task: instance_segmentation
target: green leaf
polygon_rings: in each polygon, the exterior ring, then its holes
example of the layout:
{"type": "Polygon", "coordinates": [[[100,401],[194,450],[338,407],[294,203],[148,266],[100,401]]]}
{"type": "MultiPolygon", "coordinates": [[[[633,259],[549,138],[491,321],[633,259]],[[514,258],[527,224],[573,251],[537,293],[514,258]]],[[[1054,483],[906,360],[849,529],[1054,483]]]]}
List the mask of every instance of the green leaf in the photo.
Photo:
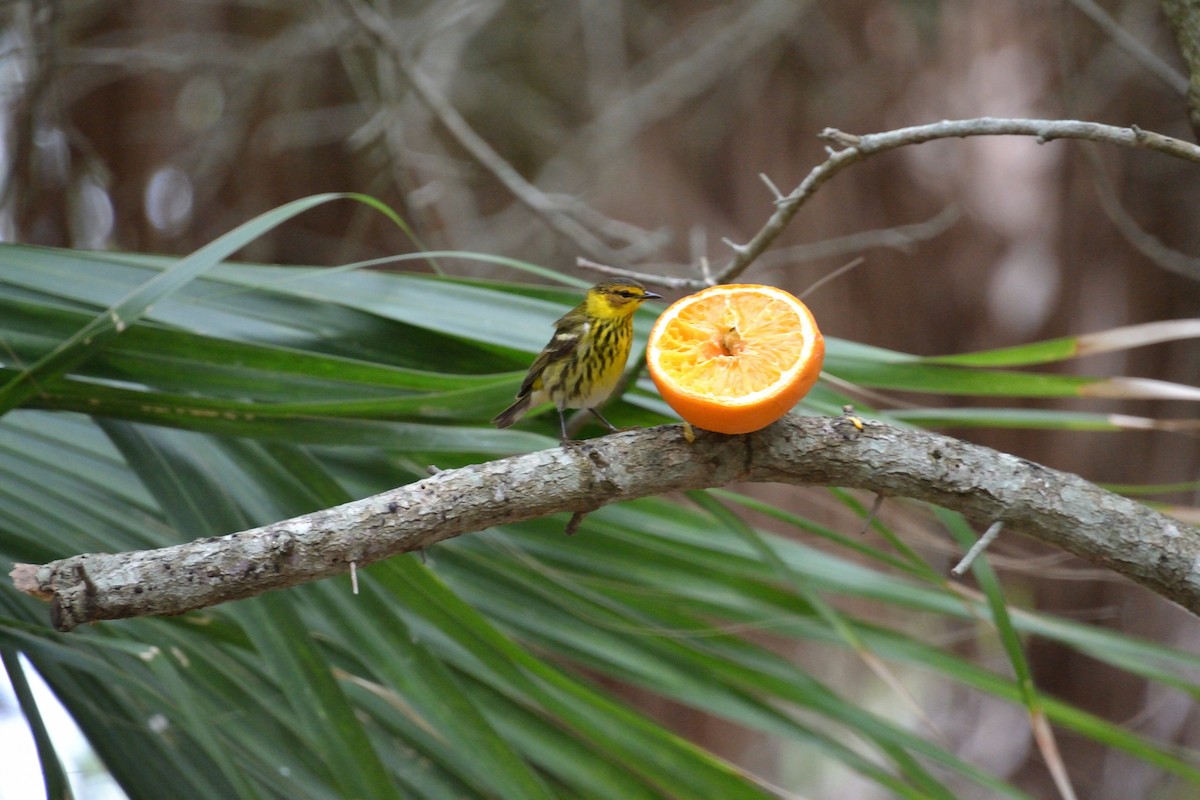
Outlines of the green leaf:
{"type": "Polygon", "coordinates": [[[924,358],[923,363],[984,367],[1025,366],[1056,362],[1085,356],[1130,349],[1165,342],[1200,338],[1200,319],[1181,319],[1146,323],[1115,328],[1091,334],[1064,337],[1010,347],[972,353],[924,358]]]}
{"type": "MultiPolygon", "coordinates": [[[[0,647],[23,653],[68,707],[108,768],[131,797],[195,797],[761,797],[818,791],[852,773],[895,797],[949,797],[966,785],[996,797],[1025,797],[1014,785],[956,756],[953,747],[911,722],[921,714],[895,685],[983,695],[1033,709],[1056,727],[1189,786],[1200,785],[1196,755],[1029,688],[929,631],[976,629],[1007,644],[1015,672],[1027,637],[1038,636],[1153,686],[1200,699],[1200,656],[1091,625],[1015,608],[997,591],[980,601],[946,580],[940,558],[882,519],[847,526],[815,521],[808,500],[864,518],[871,499],[854,492],[805,490],[787,507],[726,489],[698,495],[702,510],[672,496],[610,506],[589,514],[575,537],[562,536],[565,515],[465,537],[358,572],[359,595],[347,576],[172,618],[108,622],[65,636],[49,630],[45,605],[0,584],[0,647]],[[760,777],[634,708],[648,694],[654,707],[689,708],[785,753],[793,769],[760,777]],[[793,651],[822,656],[798,664],[793,651]]],[[[186,259],[1,245],[0,250],[0,380],[24,382],[25,365],[50,357],[107,308],[162,290],[123,331],[37,375],[37,390],[0,421],[0,557],[37,564],[82,552],[160,547],[199,536],[222,534],[375,493],[442,468],[555,445],[553,418],[531,417],[519,431],[492,429],[485,421],[509,401],[528,363],[580,290],[367,271],[365,262],[340,268],[290,268],[186,259]]],[[[804,400],[803,413],[837,414],[851,391],[838,378],[862,379],[864,385],[1009,396],[1071,396],[1101,392],[1187,395],[1188,387],[982,369],[830,339],[827,378],[804,400]]],[[[1074,430],[1187,429],[1179,421],[999,407],[877,412],[901,423],[1074,430]]],[[[612,411],[621,422],[653,423],[672,416],[644,377],[612,411]]],[[[438,253],[441,268],[461,258],[502,261],[480,254],[438,253]]],[[[891,499],[906,521],[925,511],[891,499]]],[[[653,308],[635,321],[644,338],[653,308]]]]}
{"type": "Polygon", "coordinates": [[[25,718],[35,744],[43,776],[47,800],[66,800],[71,797],[71,789],[53,742],[40,713],[24,668],[16,651],[0,646],[0,660],[3,664],[15,697],[25,718]]]}
{"type": "Polygon", "coordinates": [[[329,194],[302,199],[265,213],[212,242],[115,303],[53,350],[0,387],[0,414],[21,404],[38,392],[38,384],[47,382],[86,360],[145,313],[150,306],[176,292],[195,278],[266,232],[296,215],[317,205],[346,196],[329,194]]]}

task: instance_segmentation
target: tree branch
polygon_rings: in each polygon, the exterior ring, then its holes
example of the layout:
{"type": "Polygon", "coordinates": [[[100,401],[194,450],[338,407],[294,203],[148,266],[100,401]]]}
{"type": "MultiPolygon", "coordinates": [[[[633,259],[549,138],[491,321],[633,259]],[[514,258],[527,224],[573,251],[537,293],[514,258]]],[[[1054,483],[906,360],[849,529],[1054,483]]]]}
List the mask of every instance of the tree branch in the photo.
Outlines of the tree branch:
{"type": "MultiPolygon", "coordinates": [[[[929,240],[947,231],[962,215],[957,208],[950,206],[925,222],[859,232],[840,237],[776,249],[763,254],[758,260],[759,266],[774,266],[801,263],[846,255],[873,248],[891,248],[906,252],[912,250],[915,244],[929,240]]],[[[599,263],[579,256],[576,260],[577,267],[606,275],[633,278],[649,285],[676,290],[698,291],[713,285],[712,277],[677,277],[666,274],[665,270],[672,269],[676,265],[656,264],[643,264],[641,272],[599,263]]],[[[827,275],[820,280],[828,280],[831,276],[827,275]]]]}
{"type": "Polygon", "coordinates": [[[553,230],[573,243],[583,251],[606,260],[623,260],[622,255],[602,241],[564,211],[565,206],[528,181],[481,136],[474,129],[442,93],[436,83],[427,76],[404,54],[412,47],[397,31],[395,22],[389,20],[367,3],[347,0],[343,4],[382,51],[391,54],[397,67],[409,81],[416,95],[459,144],[476,162],[490,173],[523,205],[540,218],[553,230]]]}
{"type": "MultiPolygon", "coordinates": [[[[1112,41],[1121,50],[1131,57],[1147,71],[1180,95],[1186,95],[1188,91],[1188,80],[1150,48],[1139,40],[1093,0],[1070,0],[1071,4],[1081,13],[1092,20],[1112,41]]],[[[1181,3],[1166,0],[1161,4],[1173,25],[1183,20],[1169,12],[1172,6],[1178,7],[1181,3]]],[[[1185,39],[1181,33],[1179,43],[1187,59],[1185,39]]]]}
{"type": "Polygon", "coordinates": [[[1187,93],[1188,97],[1189,115],[1193,130],[1200,136],[1200,3],[1195,0],[1161,0],[1161,6],[1175,34],[1183,58],[1188,67],[1189,75],[1187,93]]]}
{"type": "Polygon", "coordinates": [[[1124,128],[1096,123],[1073,120],[1049,120],[978,118],[963,120],[951,120],[858,136],[830,128],[821,132],[820,138],[844,149],[831,151],[828,159],[810,171],[803,181],[785,197],[776,200],[776,209],[760,230],[745,244],[731,245],[736,253],[711,279],[713,285],[733,281],[775,241],[799,210],[823,184],[848,167],[868,157],[909,145],[919,144],[938,139],[1004,135],[1034,136],[1039,144],[1066,138],[1088,140],[1132,148],[1148,149],[1200,164],[1200,147],[1188,142],[1135,127],[1124,128]]]}
{"type": "Polygon", "coordinates": [[[251,530],[149,551],[80,555],[43,565],[17,565],[12,574],[16,589],[50,600],[53,625],[63,631],[97,620],[180,613],[338,574],[399,554],[415,551],[461,534],[565,511],[586,512],[610,503],[671,491],[718,486],[741,480],[840,486],[926,501],[961,512],[980,525],[999,522],[1116,571],[1200,614],[1200,537],[1182,524],[1139,503],[1108,492],[1078,477],[941,435],[868,422],[862,432],[845,419],[790,416],[760,432],[740,437],[703,433],[688,444],[678,424],[620,433],[565,448],[556,448],[447,471],[379,495],[251,530]]]}

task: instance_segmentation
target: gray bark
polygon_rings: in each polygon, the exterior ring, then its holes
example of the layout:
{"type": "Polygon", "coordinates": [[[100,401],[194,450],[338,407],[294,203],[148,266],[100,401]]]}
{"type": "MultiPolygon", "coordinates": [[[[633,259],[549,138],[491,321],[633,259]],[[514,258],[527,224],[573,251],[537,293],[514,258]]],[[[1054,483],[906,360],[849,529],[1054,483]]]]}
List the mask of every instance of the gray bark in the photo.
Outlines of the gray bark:
{"type": "Polygon", "coordinates": [[[759,432],[739,437],[700,432],[690,444],[677,424],[624,432],[581,443],[441,472],[427,479],[351,503],[250,530],[154,550],[109,554],[82,554],[43,565],[17,565],[12,574],[17,589],[50,600],[54,627],[65,631],[85,622],[150,615],[175,614],[338,574],[389,557],[421,549],[454,536],[564,511],[586,512],[610,503],[673,491],[757,481],[836,486],[869,490],[887,496],[914,498],[961,512],[981,526],[997,521],[1122,574],[1194,612],[1200,614],[1200,537],[1195,529],[1132,500],[1110,493],[1079,477],[945,436],[868,422],[861,432],[846,418],[789,417],[759,432]]]}

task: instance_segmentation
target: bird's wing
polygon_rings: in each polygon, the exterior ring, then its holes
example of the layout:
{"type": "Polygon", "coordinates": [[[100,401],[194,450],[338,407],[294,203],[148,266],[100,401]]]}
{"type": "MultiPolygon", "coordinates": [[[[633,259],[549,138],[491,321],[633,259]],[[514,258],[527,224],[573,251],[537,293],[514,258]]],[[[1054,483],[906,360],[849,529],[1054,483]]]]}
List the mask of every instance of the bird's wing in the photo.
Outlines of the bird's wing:
{"type": "Polygon", "coordinates": [[[519,397],[530,392],[548,365],[568,356],[587,333],[590,322],[571,313],[557,321],[555,334],[531,366],[517,396],[519,397]]]}

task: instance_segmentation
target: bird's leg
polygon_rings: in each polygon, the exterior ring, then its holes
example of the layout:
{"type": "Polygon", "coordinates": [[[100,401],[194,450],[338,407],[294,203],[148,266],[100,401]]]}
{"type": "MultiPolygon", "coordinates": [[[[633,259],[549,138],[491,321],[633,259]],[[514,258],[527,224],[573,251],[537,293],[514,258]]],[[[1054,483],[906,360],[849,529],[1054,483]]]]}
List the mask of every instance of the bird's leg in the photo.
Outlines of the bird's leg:
{"type": "Polygon", "coordinates": [[[607,420],[600,412],[597,408],[590,408],[589,411],[599,419],[604,425],[608,427],[611,432],[618,432],[622,429],[619,429],[607,420]]]}
{"type": "Polygon", "coordinates": [[[561,438],[560,439],[562,446],[566,447],[575,445],[575,442],[568,437],[567,426],[563,408],[556,408],[560,419],[561,438]]]}

